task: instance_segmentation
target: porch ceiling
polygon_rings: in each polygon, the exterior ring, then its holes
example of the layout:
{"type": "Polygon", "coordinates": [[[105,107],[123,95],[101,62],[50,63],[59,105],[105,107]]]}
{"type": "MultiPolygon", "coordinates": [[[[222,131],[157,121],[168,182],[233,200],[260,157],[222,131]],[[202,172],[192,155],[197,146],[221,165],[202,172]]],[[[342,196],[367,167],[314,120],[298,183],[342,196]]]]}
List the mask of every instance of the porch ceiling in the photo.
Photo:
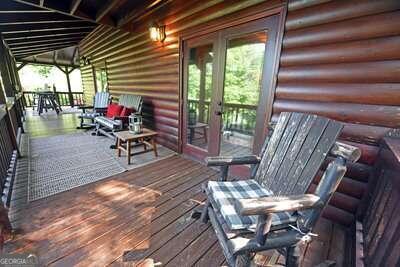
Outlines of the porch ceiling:
{"type": "Polygon", "coordinates": [[[109,25],[113,27],[126,28],[132,22],[162,6],[172,0],[149,0],[139,1],[117,0],[5,0],[0,1],[0,31],[6,43],[17,60],[52,51],[76,45],[99,24],[109,25]]]}

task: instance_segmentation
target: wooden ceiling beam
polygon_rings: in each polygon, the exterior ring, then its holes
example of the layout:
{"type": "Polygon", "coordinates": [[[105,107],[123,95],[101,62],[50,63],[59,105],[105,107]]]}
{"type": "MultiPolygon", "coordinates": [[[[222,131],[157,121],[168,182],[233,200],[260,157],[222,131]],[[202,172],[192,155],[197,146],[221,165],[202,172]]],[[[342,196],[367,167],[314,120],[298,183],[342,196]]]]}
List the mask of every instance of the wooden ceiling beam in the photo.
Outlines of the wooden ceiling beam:
{"type": "Polygon", "coordinates": [[[17,57],[21,55],[29,54],[36,55],[43,54],[43,53],[51,51],[65,48],[70,46],[72,45],[58,45],[54,46],[51,46],[40,48],[28,50],[24,50],[13,52],[12,52],[15,57],[17,57]]]}
{"type": "Polygon", "coordinates": [[[75,59],[78,54],[79,51],[78,46],[76,46],[73,53],[71,60],[71,64],[74,65],[75,59]]]}
{"type": "Polygon", "coordinates": [[[62,14],[71,16],[87,21],[91,22],[95,22],[94,18],[92,18],[86,14],[80,11],[81,12],[76,12],[79,10],[75,10],[71,15],[70,11],[72,10],[67,10],[69,11],[59,9],[51,8],[45,5],[41,6],[38,4],[25,0],[12,0],[15,2],[35,7],[47,9],[48,10],[57,12],[62,14]]]}
{"type": "Polygon", "coordinates": [[[70,22],[50,23],[46,25],[38,24],[16,24],[0,25],[0,31],[4,34],[11,32],[27,32],[42,31],[66,29],[94,29],[97,25],[90,23],[79,21],[74,21],[70,22]]]}
{"type": "Polygon", "coordinates": [[[25,46],[15,47],[10,47],[11,52],[12,51],[16,51],[31,48],[33,49],[42,47],[46,47],[50,45],[57,45],[66,44],[70,44],[72,45],[77,43],[77,41],[69,41],[65,42],[65,41],[63,42],[50,42],[43,44],[36,44],[26,43],[26,45],[25,46]]]}
{"type": "Polygon", "coordinates": [[[73,15],[77,10],[79,6],[82,1],[83,0],[72,0],[70,7],[70,9],[69,14],[73,15]]]}
{"type": "Polygon", "coordinates": [[[58,45],[50,45],[46,47],[35,48],[31,49],[30,48],[22,50],[14,51],[12,51],[13,55],[16,55],[28,53],[38,54],[37,50],[38,51],[52,51],[58,49],[60,49],[68,47],[75,45],[75,44],[60,44],[58,45]]]}
{"type": "Polygon", "coordinates": [[[0,0],[0,12],[9,13],[29,12],[36,12],[40,13],[45,12],[53,12],[48,10],[43,10],[42,8],[31,5],[27,5],[22,3],[20,3],[13,1],[6,1],[2,0],[1,2],[0,0]]]}
{"type": "MultiPolygon", "coordinates": [[[[4,26],[19,25],[27,25],[24,27],[28,26],[33,25],[47,24],[46,26],[49,24],[55,24],[66,23],[75,24],[82,23],[82,21],[80,20],[54,20],[50,21],[50,20],[48,21],[32,21],[20,22],[16,22],[0,23],[0,26],[4,26]]],[[[23,27],[25,26],[20,26],[23,27]]]]}
{"type": "Polygon", "coordinates": [[[99,10],[97,10],[95,20],[96,22],[100,22],[113,8],[119,4],[120,0],[108,0],[104,5],[99,8],[99,10]]]}
{"type": "MultiPolygon", "coordinates": [[[[36,59],[36,61],[34,60],[27,59],[23,58],[25,59],[19,59],[18,58],[17,63],[25,64],[32,64],[47,65],[54,66],[54,64],[50,62],[41,61],[36,59]]],[[[74,65],[76,64],[71,65],[62,63],[58,63],[59,66],[70,67],[80,68],[79,67],[79,65],[74,65]]]]}
{"type": "Polygon", "coordinates": [[[54,22],[61,21],[59,22],[70,21],[79,21],[83,22],[83,21],[74,17],[68,16],[54,12],[50,12],[46,13],[9,13],[1,14],[0,19],[0,23],[20,24],[27,23],[33,23],[31,24],[38,23],[54,22]]]}
{"type": "Polygon", "coordinates": [[[50,31],[34,32],[29,32],[9,33],[3,34],[3,37],[6,41],[7,42],[11,40],[24,40],[49,38],[50,39],[54,37],[67,36],[80,36],[85,35],[91,32],[91,29],[81,29],[77,30],[72,30],[56,31],[48,30],[50,31]]]}
{"type": "Polygon", "coordinates": [[[61,36],[61,38],[53,38],[55,37],[50,38],[50,37],[40,40],[28,40],[30,39],[25,40],[23,39],[21,40],[7,41],[8,46],[11,48],[23,46],[27,44],[27,43],[32,44],[38,44],[47,43],[50,41],[72,41],[70,40],[77,41],[77,42],[82,39],[85,35],[81,35],[83,36],[77,36],[65,37],[61,36]]]}
{"type": "Polygon", "coordinates": [[[58,51],[59,50],[54,50],[53,53],[53,62],[56,63],[57,63],[58,51]]]}

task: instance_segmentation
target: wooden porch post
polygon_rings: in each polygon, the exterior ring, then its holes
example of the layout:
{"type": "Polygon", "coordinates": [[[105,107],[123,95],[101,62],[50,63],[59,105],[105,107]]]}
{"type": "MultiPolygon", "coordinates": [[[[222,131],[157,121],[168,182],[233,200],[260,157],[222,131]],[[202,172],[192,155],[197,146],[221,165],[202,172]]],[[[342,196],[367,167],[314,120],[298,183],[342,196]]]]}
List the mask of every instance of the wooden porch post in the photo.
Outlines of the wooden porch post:
{"type": "Polygon", "coordinates": [[[205,93],[206,73],[206,60],[204,54],[200,60],[200,76],[199,95],[199,122],[205,122],[204,119],[205,102],[205,98],[206,94],[205,93]]]}
{"type": "Polygon", "coordinates": [[[0,44],[0,69],[1,75],[3,82],[5,95],[8,97],[14,97],[15,93],[13,89],[13,84],[10,76],[11,74],[9,68],[8,60],[6,54],[7,52],[3,43],[2,41],[0,44]]]}
{"type": "Polygon", "coordinates": [[[6,104],[6,98],[4,97],[4,93],[2,84],[0,82],[0,110],[2,110],[6,113],[5,117],[7,128],[7,130],[11,140],[11,142],[13,149],[17,150],[17,154],[19,158],[20,155],[17,142],[17,138],[15,134],[16,133],[16,129],[14,129],[13,125],[12,125],[10,116],[7,105],[6,104]]]}
{"type": "Polygon", "coordinates": [[[70,77],[69,76],[70,72],[68,67],[65,67],[65,72],[67,80],[68,89],[69,95],[68,93],[69,97],[69,100],[71,108],[72,107],[74,107],[74,102],[72,92],[70,81],[70,77]]]}

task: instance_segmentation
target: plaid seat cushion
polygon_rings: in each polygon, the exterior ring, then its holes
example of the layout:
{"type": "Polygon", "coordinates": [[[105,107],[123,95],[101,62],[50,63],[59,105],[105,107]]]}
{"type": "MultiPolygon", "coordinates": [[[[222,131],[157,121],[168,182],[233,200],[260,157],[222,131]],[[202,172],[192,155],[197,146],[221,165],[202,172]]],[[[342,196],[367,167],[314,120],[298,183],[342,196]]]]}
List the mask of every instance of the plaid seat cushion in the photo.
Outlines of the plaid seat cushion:
{"type": "Polygon", "coordinates": [[[95,118],[96,123],[100,123],[99,124],[106,127],[110,129],[118,129],[122,128],[122,121],[120,120],[115,120],[102,116],[95,118]]]}
{"type": "MultiPolygon", "coordinates": [[[[212,197],[211,202],[216,210],[220,213],[230,229],[233,230],[241,230],[245,229],[253,231],[255,230],[257,221],[257,216],[242,216],[237,213],[234,206],[235,199],[252,198],[271,196],[272,192],[262,187],[255,181],[250,179],[251,180],[246,180],[227,182],[208,181],[207,188],[212,197]]],[[[288,212],[273,213],[272,227],[275,226],[292,223],[296,221],[296,216],[288,212]]]]}
{"type": "Polygon", "coordinates": [[[93,119],[99,116],[100,116],[100,114],[95,112],[91,112],[87,113],[82,113],[77,117],[81,118],[88,119],[93,119]]]}

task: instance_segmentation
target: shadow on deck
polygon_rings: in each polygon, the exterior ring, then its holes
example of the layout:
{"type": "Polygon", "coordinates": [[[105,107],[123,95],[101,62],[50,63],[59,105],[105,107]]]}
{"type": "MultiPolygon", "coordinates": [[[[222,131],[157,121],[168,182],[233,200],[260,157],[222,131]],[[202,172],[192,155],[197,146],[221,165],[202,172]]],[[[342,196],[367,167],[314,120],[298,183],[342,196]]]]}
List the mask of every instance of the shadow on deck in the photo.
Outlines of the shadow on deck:
{"type": "MultiPolygon", "coordinates": [[[[174,156],[112,177],[43,199],[26,203],[23,192],[27,185],[27,177],[23,160],[18,169],[18,176],[16,180],[12,206],[10,213],[13,224],[19,228],[19,232],[15,239],[6,243],[4,252],[32,252],[37,254],[44,265],[69,266],[103,266],[110,265],[143,266],[151,262],[160,263],[164,266],[220,266],[226,264],[212,227],[190,218],[192,210],[205,201],[205,196],[201,191],[201,184],[209,180],[217,179],[218,173],[214,170],[180,156],[174,156]]],[[[322,218],[314,231],[319,235],[310,243],[302,248],[303,257],[301,266],[314,266],[328,259],[336,262],[336,266],[346,266],[346,252],[347,230],[322,218]]],[[[266,255],[257,256],[259,263],[265,266],[284,264],[284,258],[277,253],[272,251],[266,255]]]]}

